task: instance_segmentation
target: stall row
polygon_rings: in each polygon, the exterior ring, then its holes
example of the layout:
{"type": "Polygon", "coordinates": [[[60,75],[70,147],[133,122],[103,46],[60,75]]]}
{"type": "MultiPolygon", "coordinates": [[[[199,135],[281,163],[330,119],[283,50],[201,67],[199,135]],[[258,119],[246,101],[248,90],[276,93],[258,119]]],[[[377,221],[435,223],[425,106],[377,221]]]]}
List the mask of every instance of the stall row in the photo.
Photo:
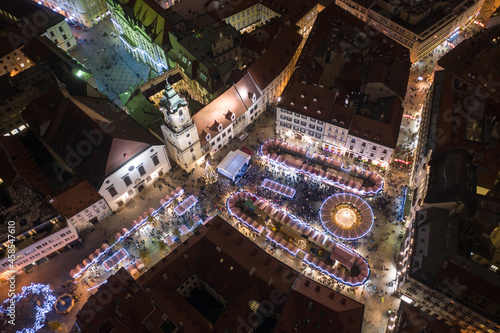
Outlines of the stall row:
{"type": "Polygon", "coordinates": [[[179,216],[185,215],[184,214],[199,201],[197,199],[195,196],[191,195],[185,200],[176,207],[175,206],[174,210],[179,216]]]}
{"type": "Polygon", "coordinates": [[[120,249],[120,250],[116,252],[116,253],[103,263],[103,267],[104,267],[106,271],[109,271],[123,260],[129,255],[127,251],[123,248],[120,249]]]}
{"type": "Polygon", "coordinates": [[[280,194],[289,198],[293,198],[296,192],[295,189],[293,189],[284,185],[278,183],[268,179],[265,179],[261,185],[261,186],[274,192],[276,192],[280,194]]]}
{"type": "Polygon", "coordinates": [[[70,270],[70,274],[73,279],[80,277],[83,272],[92,264],[97,260],[103,257],[108,250],[109,248],[108,244],[102,244],[100,248],[96,249],[94,253],[92,254],[74,269],[70,270]]]}
{"type": "Polygon", "coordinates": [[[288,143],[273,139],[263,143],[261,147],[261,155],[270,162],[307,175],[350,192],[357,193],[364,195],[373,195],[379,192],[383,187],[383,180],[381,176],[376,173],[354,166],[345,169],[343,161],[315,153],[309,157],[307,150],[288,143]]]}
{"type": "Polygon", "coordinates": [[[251,193],[242,191],[232,194],[227,201],[227,207],[230,214],[249,227],[260,234],[265,228],[267,232],[266,238],[284,250],[295,256],[299,251],[306,252],[301,248],[296,245],[304,238],[310,245],[314,245],[327,251],[331,260],[338,262],[350,270],[356,265],[359,270],[360,274],[354,277],[348,277],[340,275],[334,275],[330,272],[325,270],[326,264],[310,254],[305,258],[310,258],[305,262],[315,266],[339,281],[354,286],[364,284],[368,279],[370,270],[367,261],[356,252],[336,242],[322,232],[308,225],[297,218],[271,204],[267,201],[251,193]],[[247,201],[251,201],[254,206],[265,213],[275,221],[283,226],[287,226],[293,230],[297,234],[299,239],[288,241],[273,231],[256,222],[254,218],[248,216],[238,207],[242,204],[248,208],[247,201]],[[319,262],[316,262],[311,258],[315,258],[319,262]]]}

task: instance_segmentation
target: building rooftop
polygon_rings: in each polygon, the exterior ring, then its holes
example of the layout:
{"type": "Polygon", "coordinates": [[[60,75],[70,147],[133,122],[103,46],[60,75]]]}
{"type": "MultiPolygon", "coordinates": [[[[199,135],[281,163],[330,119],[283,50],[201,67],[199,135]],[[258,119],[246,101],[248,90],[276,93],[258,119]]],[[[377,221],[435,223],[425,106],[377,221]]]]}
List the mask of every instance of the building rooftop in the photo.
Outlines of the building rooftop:
{"type": "Polygon", "coordinates": [[[434,332],[445,333],[454,333],[459,332],[459,327],[453,327],[449,326],[442,321],[424,311],[421,310],[403,301],[400,304],[398,311],[398,326],[400,330],[397,332],[416,333],[434,332]]]}
{"type": "MultiPolygon", "coordinates": [[[[46,226],[46,222],[58,217],[58,213],[48,203],[41,195],[30,186],[22,178],[18,178],[9,185],[0,189],[0,204],[2,208],[0,215],[0,224],[6,226],[8,221],[16,221],[15,230],[16,236],[24,234],[34,228],[39,231],[37,237],[38,241],[42,236],[45,237],[46,226]]],[[[18,251],[33,243],[30,235],[26,235],[29,239],[22,243],[16,242],[16,250],[18,251]]],[[[0,234],[0,244],[6,242],[8,237],[8,233],[4,232],[0,234]]],[[[67,225],[65,220],[61,220],[61,227],[67,225]]]]}
{"type": "MultiPolygon", "coordinates": [[[[224,49],[224,53],[228,52],[233,48],[240,46],[239,34],[231,25],[223,23],[221,24],[208,25],[189,34],[179,34],[178,43],[184,48],[207,68],[213,68],[218,66],[218,65],[215,59],[220,55],[213,53],[214,48],[213,47],[219,40],[227,38],[233,42],[231,49],[224,49]]],[[[223,71],[220,75],[224,75],[228,71],[223,71]]]]}
{"type": "MultiPolygon", "coordinates": [[[[470,244],[481,235],[470,235],[470,227],[477,215],[482,213],[483,209],[480,204],[473,209],[466,205],[451,212],[447,209],[433,207],[424,209],[417,212],[415,223],[413,252],[411,258],[410,275],[417,280],[429,286],[443,291],[461,302],[496,321],[500,318],[500,306],[497,302],[500,296],[500,281],[497,274],[485,267],[471,260],[471,251],[470,244]]],[[[497,210],[500,205],[497,201],[496,204],[497,210]]]]}
{"type": "Polygon", "coordinates": [[[476,189],[476,175],[472,161],[472,156],[464,149],[456,149],[440,152],[434,152],[429,163],[431,167],[429,177],[427,194],[424,200],[425,203],[434,203],[453,202],[474,196],[476,189]]]}
{"type": "Polygon", "coordinates": [[[23,112],[23,116],[34,133],[39,137],[72,168],[91,183],[94,188],[99,188],[104,178],[125,163],[150,146],[163,144],[110,101],[104,98],[84,97],[64,97],[61,92],[56,89],[32,101],[23,112]],[[94,133],[98,149],[93,146],[91,152],[86,156],[79,156],[75,150],[78,144],[83,141],[88,141],[88,133],[94,133]]]}
{"type": "Polygon", "coordinates": [[[297,32],[295,28],[285,25],[279,34],[275,37],[275,41],[270,48],[253,63],[248,69],[255,83],[261,91],[271,83],[288,65],[293,57],[302,40],[302,36],[297,32]]]}
{"type": "Polygon", "coordinates": [[[287,86],[281,97],[278,107],[303,114],[313,118],[345,128],[349,128],[354,115],[354,111],[341,105],[335,103],[338,93],[324,88],[303,83],[298,81],[287,86]]]}
{"type": "Polygon", "coordinates": [[[379,98],[374,103],[364,102],[360,102],[356,107],[355,113],[350,127],[349,134],[395,149],[396,147],[403,111],[401,101],[398,96],[379,98]]]}
{"type": "Polygon", "coordinates": [[[360,332],[364,306],[361,304],[300,275],[274,258],[240,233],[229,224],[219,217],[215,217],[202,228],[156,265],[154,269],[143,275],[138,281],[142,288],[149,288],[154,299],[176,323],[182,321],[185,332],[207,332],[224,331],[241,328],[242,322],[237,318],[248,318],[253,311],[258,311],[258,304],[267,301],[275,302],[273,295],[281,295],[287,299],[283,302],[275,303],[273,320],[263,321],[261,329],[267,327],[265,332],[277,332],[290,331],[290,327],[298,327],[299,332],[315,326],[318,332],[360,332]],[[225,300],[226,304],[217,320],[213,323],[193,308],[179,290],[179,286],[193,276],[207,284],[210,289],[225,300]]]}
{"type": "Polygon", "coordinates": [[[114,330],[117,332],[140,332],[145,331],[153,333],[159,333],[172,332],[168,319],[164,319],[165,314],[151,298],[151,294],[140,288],[137,283],[128,273],[124,267],[114,274],[109,277],[106,284],[102,285],[95,294],[90,297],[77,315],[76,322],[83,333],[110,332],[114,330]],[[96,311],[98,308],[103,310],[96,311]]]}
{"type": "Polygon", "coordinates": [[[219,132],[218,125],[222,124],[223,130],[232,123],[231,114],[235,114],[236,119],[245,113],[247,109],[238,91],[235,86],[232,86],[222,94],[202,109],[192,117],[197,128],[200,139],[202,145],[207,142],[206,138],[206,134],[210,134],[213,139],[219,132]]]}
{"type": "Polygon", "coordinates": [[[35,23],[36,34],[42,34],[49,28],[56,25],[65,19],[62,15],[32,1],[26,0],[20,0],[16,1],[0,1],[0,28],[3,37],[0,40],[0,48],[1,46],[0,56],[7,54],[27,43],[32,38],[26,38],[25,30],[29,30],[28,25],[35,23]],[[24,37],[14,38],[11,36],[22,36],[24,37]],[[43,17],[43,21],[39,19],[43,17]]]}

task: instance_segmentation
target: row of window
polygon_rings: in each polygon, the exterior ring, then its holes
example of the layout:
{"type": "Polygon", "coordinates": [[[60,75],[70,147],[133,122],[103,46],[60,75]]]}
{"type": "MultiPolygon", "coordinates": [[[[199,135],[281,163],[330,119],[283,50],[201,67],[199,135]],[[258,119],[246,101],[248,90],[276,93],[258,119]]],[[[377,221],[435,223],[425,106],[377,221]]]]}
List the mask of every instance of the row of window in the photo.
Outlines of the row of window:
{"type": "MultiPolygon", "coordinates": [[[[118,193],[113,183],[111,186],[107,188],[107,189],[109,193],[112,197],[116,196],[118,193]]],[[[122,177],[122,179],[127,187],[131,185],[132,183],[132,179],[131,181],[130,177],[128,173],[126,175],[122,177]]],[[[160,162],[157,154],[151,156],[152,161],[155,167],[156,166],[160,163],[160,162]]],[[[137,167],[137,171],[139,172],[140,176],[144,176],[146,173],[145,169],[143,165],[141,165],[137,167]]],[[[133,171],[133,167],[129,167],[129,171],[133,171]]]]}

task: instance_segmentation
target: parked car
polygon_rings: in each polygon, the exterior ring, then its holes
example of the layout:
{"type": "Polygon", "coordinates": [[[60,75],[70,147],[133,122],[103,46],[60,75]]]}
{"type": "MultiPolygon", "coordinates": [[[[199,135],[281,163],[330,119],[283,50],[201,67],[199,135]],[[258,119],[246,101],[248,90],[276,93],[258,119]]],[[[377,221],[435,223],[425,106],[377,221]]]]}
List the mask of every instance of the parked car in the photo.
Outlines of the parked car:
{"type": "Polygon", "coordinates": [[[242,133],[238,138],[238,139],[240,142],[246,139],[248,135],[247,133],[242,133]]]}

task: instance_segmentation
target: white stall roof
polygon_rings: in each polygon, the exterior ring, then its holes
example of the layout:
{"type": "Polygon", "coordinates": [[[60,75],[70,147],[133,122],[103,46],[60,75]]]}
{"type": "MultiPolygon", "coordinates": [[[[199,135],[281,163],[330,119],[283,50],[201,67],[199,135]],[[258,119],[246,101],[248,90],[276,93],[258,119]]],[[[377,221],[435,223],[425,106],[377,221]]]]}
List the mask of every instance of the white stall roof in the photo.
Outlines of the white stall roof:
{"type": "Polygon", "coordinates": [[[247,154],[238,149],[227,154],[225,158],[220,162],[217,168],[219,173],[220,173],[233,180],[242,167],[250,160],[250,155],[247,154]]]}

